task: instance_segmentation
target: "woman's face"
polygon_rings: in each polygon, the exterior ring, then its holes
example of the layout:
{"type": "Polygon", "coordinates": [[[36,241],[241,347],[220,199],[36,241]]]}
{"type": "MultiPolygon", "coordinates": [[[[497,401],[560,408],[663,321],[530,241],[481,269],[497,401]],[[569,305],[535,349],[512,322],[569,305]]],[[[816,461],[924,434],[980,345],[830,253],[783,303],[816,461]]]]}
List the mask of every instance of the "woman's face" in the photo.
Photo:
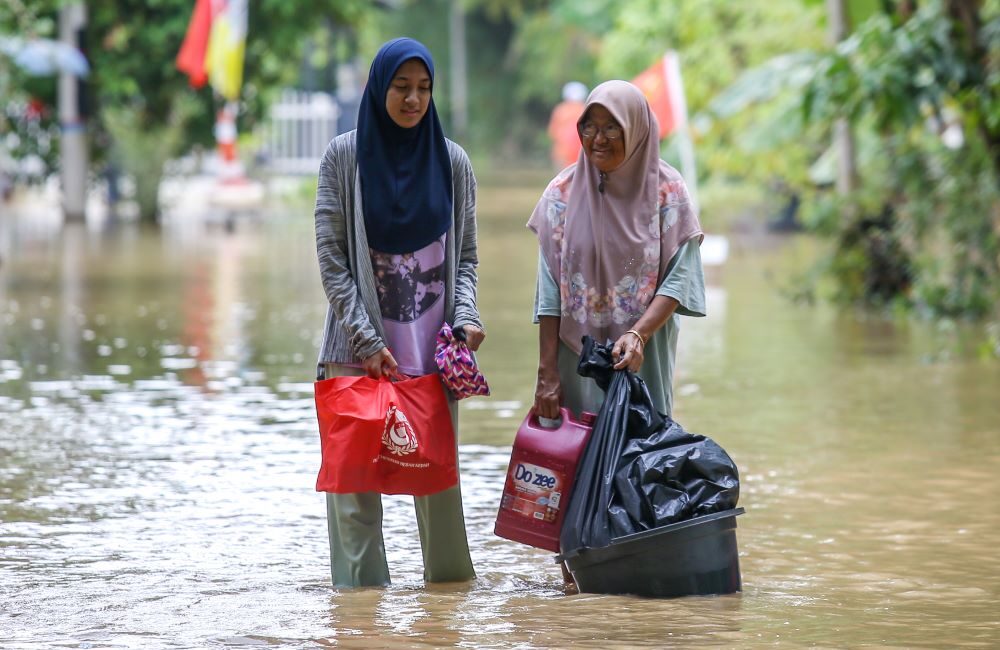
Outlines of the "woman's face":
{"type": "Polygon", "coordinates": [[[402,128],[411,128],[417,126],[428,110],[431,98],[431,78],[425,65],[418,59],[411,59],[402,63],[396,71],[386,95],[386,111],[393,121],[402,128]]]}
{"type": "Polygon", "coordinates": [[[595,103],[586,112],[579,128],[581,141],[585,154],[590,161],[599,171],[607,173],[617,168],[624,162],[626,154],[624,136],[624,132],[621,126],[604,106],[595,103]]]}

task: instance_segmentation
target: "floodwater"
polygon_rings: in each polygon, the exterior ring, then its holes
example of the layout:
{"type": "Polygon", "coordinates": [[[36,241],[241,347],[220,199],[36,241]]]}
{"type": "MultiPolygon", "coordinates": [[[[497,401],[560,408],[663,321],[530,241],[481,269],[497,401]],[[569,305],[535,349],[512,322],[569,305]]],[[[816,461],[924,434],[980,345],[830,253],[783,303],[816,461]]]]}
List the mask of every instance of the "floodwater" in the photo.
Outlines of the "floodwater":
{"type": "Polygon", "coordinates": [[[481,192],[481,306],[490,333],[480,357],[494,396],[462,402],[460,455],[469,536],[479,577],[469,584],[423,585],[412,504],[405,498],[387,496],[385,532],[394,585],[385,589],[334,590],[329,583],[324,500],[313,488],[320,455],[310,391],[323,304],[314,255],[310,204],[290,202],[256,218],[239,219],[232,231],[198,219],[174,220],[156,234],[132,227],[60,226],[52,213],[0,213],[0,648],[344,648],[421,647],[512,648],[758,647],[989,648],[1000,646],[1000,363],[981,354],[990,337],[978,328],[888,321],[826,306],[794,306],[778,294],[785,279],[817,254],[809,239],[734,238],[725,266],[710,269],[709,318],[684,320],[676,385],[677,418],[687,429],[713,437],[734,457],[743,474],[738,537],[744,591],[737,595],[661,600],[565,593],[552,555],[494,537],[492,529],[513,434],[532,398],[536,331],[529,321],[536,248],[523,226],[542,181],[509,185],[484,183],[481,192]]]}

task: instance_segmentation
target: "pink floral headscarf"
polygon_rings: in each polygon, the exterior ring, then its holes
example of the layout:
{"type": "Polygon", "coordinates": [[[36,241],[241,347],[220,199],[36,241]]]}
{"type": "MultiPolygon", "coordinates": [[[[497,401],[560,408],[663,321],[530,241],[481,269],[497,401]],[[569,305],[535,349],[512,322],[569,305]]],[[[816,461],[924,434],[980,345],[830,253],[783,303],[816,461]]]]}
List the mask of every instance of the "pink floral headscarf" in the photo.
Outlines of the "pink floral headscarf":
{"type": "Polygon", "coordinates": [[[630,83],[614,79],[597,86],[587,99],[587,109],[598,103],[607,109],[624,130],[625,162],[604,177],[604,192],[599,192],[600,174],[581,149],[577,163],[563,171],[549,184],[526,225],[538,236],[541,253],[560,286],[561,302],[560,339],[579,354],[582,336],[589,334],[598,341],[615,340],[634,325],[653,298],[667,266],[682,244],[703,234],[680,173],[659,158],[658,122],[642,92],[630,83]]]}

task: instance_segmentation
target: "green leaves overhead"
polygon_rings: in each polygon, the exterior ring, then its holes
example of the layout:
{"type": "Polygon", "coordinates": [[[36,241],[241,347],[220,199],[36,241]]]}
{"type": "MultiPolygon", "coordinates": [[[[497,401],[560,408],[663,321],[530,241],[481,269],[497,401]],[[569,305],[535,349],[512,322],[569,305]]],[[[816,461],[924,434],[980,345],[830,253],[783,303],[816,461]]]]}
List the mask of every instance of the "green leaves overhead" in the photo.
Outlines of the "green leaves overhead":
{"type": "MultiPolygon", "coordinates": [[[[801,88],[801,124],[830,131],[837,120],[846,119],[853,126],[862,186],[850,196],[836,199],[801,183],[799,191],[812,198],[806,205],[806,219],[838,243],[829,268],[837,281],[836,296],[843,300],[870,304],[907,303],[938,315],[987,316],[1000,301],[1000,82],[1000,3],[957,0],[927,0],[913,12],[899,4],[892,13],[872,12],[849,37],[824,53],[781,56],[748,71],[709,104],[714,116],[725,119],[759,102],[779,103],[788,89],[801,88]],[[883,281],[898,275],[904,267],[906,282],[883,281]],[[894,263],[882,256],[891,241],[894,263]]],[[[829,183],[833,157],[829,149],[813,166],[810,183],[822,176],[829,183]]]]}

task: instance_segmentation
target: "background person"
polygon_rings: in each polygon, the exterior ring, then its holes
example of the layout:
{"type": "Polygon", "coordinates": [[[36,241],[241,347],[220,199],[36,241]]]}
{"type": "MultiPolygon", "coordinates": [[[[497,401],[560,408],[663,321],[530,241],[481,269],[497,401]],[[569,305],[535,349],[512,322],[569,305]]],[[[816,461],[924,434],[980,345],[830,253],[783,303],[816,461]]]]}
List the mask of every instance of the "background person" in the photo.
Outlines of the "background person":
{"type": "Polygon", "coordinates": [[[556,170],[561,170],[577,161],[580,150],[580,141],[577,129],[577,123],[585,108],[585,100],[587,96],[587,89],[585,85],[576,81],[571,81],[564,85],[562,92],[562,101],[554,107],[550,117],[547,131],[552,143],[550,155],[553,164],[556,170]]]}
{"type": "MultiPolygon", "coordinates": [[[[330,143],[320,167],[315,213],[317,250],[322,283],[329,301],[319,361],[325,377],[366,374],[371,377],[437,373],[434,352],[436,333],[444,321],[465,330],[468,346],[475,351],[485,337],[476,303],[477,273],[476,182],[466,151],[443,135],[432,97],[434,69],[431,53],[418,41],[401,37],[384,44],[373,60],[359,110],[357,130],[340,135],[330,143]]],[[[335,586],[389,585],[390,579],[382,534],[382,507],[379,493],[326,494],[332,577],[335,586]]],[[[445,491],[414,499],[426,580],[432,582],[469,580],[475,577],[467,542],[459,485],[445,491]]],[[[449,403],[457,435],[457,415],[454,402],[449,403]]]]}

